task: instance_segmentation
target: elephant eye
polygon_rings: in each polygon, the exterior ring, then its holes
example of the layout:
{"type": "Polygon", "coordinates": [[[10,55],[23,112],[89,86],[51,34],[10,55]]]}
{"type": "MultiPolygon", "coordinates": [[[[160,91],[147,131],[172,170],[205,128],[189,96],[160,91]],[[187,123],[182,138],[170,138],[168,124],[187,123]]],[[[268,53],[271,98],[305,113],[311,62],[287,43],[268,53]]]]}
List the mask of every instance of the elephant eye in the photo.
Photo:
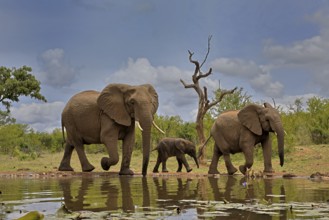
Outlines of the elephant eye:
{"type": "Polygon", "coordinates": [[[129,102],[130,105],[134,105],[135,102],[132,98],[129,102]]]}

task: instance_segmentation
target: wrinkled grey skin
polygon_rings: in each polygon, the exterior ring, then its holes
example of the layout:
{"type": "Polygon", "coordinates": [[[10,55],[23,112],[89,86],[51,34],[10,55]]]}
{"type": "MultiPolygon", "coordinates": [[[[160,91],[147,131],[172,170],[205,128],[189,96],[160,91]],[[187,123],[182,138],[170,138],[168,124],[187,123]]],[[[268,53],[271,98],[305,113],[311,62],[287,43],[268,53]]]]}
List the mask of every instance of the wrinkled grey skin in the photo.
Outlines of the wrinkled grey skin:
{"type": "Polygon", "coordinates": [[[157,150],[158,154],[157,161],[155,166],[153,170],[154,173],[157,173],[160,165],[162,162],[162,172],[168,172],[167,168],[166,167],[166,162],[169,157],[177,156],[176,157],[178,163],[178,167],[177,172],[181,172],[182,168],[182,165],[184,165],[186,169],[187,173],[188,172],[192,171],[185,157],[185,154],[187,154],[193,158],[198,168],[199,168],[198,159],[197,161],[196,152],[196,148],[194,144],[190,141],[180,138],[165,138],[160,141],[158,145],[154,150],[157,150]]]}
{"type": "Polygon", "coordinates": [[[210,174],[219,174],[217,167],[219,158],[223,155],[228,174],[233,175],[237,170],[232,164],[230,158],[230,154],[234,154],[239,152],[243,152],[245,157],[245,164],[240,166],[239,169],[245,175],[247,168],[250,169],[253,164],[254,145],[261,143],[263,149],[264,165],[264,172],[273,172],[271,159],[272,151],[271,141],[269,136],[270,132],[275,132],[277,135],[278,148],[280,161],[280,165],[283,166],[284,160],[284,131],[279,112],[268,103],[264,103],[264,107],[259,105],[253,104],[248,105],[239,111],[231,111],[223,113],[218,116],[211,129],[211,135],[214,139],[215,143],[212,160],[208,172],[210,174]]]}
{"type": "Polygon", "coordinates": [[[132,150],[135,143],[135,121],[139,121],[143,130],[142,134],[143,150],[143,161],[142,174],[146,176],[149,159],[150,147],[151,129],[154,115],[158,107],[158,95],[152,86],[148,84],[138,86],[134,86],[123,84],[109,84],[101,92],[93,91],[87,91],[81,92],[75,95],[69,100],[62,113],[62,121],[63,137],[65,127],[67,135],[64,155],[59,167],[59,171],[73,171],[70,162],[73,149],[75,148],[78,154],[83,172],[93,171],[94,167],[88,160],[84,151],[84,144],[105,144],[109,157],[103,157],[101,163],[103,169],[107,170],[112,166],[118,163],[119,159],[118,146],[118,140],[122,140],[123,155],[120,172],[121,175],[133,175],[133,171],[130,169],[130,165],[132,150]]]}

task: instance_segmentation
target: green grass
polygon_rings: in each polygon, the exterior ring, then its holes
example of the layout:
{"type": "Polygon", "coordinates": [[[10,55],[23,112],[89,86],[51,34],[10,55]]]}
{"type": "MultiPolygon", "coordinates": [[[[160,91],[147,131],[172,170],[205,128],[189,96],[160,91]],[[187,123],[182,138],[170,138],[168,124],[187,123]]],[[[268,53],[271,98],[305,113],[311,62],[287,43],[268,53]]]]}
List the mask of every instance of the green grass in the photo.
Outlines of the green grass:
{"type": "MultiPolygon", "coordinates": [[[[310,146],[298,146],[293,148],[293,150],[285,155],[285,163],[283,167],[280,167],[279,163],[279,159],[277,156],[272,158],[272,162],[274,170],[279,173],[293,173],[299,175],[308,176],[315,172],[328,173],[329,171],[329,145],[314,145],[310,146]]],[[[14,172],[18,171],[39,172],[56,172],[62,157],[63,152],[58,153],[41,153],[40,157],[34,159],[20,160],[16,157],[12,157],[5,155],[0,155],[0,172],[14,172]]],[[[138,151],[134,151],[133,154],[131,164],[131,169],[136,173],[141,173],[142,165],[142,154],[138,151]]],[[[101,158],[107,155],[104,153],[99,153],[95,154],[86,154],[91,163],[96,167],[94,172],[103,172],[100,163],[101,158]]],[[[193,160],[188,156],[186,156],[188,162],[193,169],[192,173],[199,174],[207,174],[209,165],[210,163],[211,155],[208,155],[208,161],[207,165],[201,165],[198,170],[193,160]]],[[[263,159],[261,154],[255,157],[252,169],[256,171],[263,171],[263,159]]],[[[237,167],[245,162],[242,154],[231,155],[232,163],[237,167]]],[[[76,152],[73,153],[71,164],[75,171],[80,172],[81,170],[80,164],[76,152]]],[[[169,172],[175,172],[177,168],[177,160],[173,157],[168,159],[167,166],[169,172]]],[[[156,162],[157,153],[152,151],[148,169],[148,173],[152,173],[153,168],[156,162]]],[[[219,162],[219,166],[218,168],[221,173],[227,173],[222,157],[219,162]]],[[[120,160],[118,164],[110,168],[110,171],[118,172],[120,168],[121,162],[120,160]]],[[[183,168],[183,173],[186,173],[185,168],[183,168]]],[[[160,165],[159,172],[161,169],[160,165]]]]}

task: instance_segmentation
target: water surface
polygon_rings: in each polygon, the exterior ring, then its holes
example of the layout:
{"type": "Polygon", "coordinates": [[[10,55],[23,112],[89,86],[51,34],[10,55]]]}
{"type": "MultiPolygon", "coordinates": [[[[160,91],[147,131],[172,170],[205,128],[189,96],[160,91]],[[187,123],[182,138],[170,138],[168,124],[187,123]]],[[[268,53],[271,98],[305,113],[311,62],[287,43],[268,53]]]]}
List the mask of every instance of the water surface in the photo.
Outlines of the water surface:
{"type": "Polygon", "coordinates": [[[130,218],[137,219],[258,219],[329,219],[329,181],[314,181],[304,178],[284,179],[280,178],[268,179],[247,179],[242,176],[198,177],[190,177],[186,176],[132,177],[91,177],[39,178],[0,178],[0,219],[15,219],[31,211],[36,210],[45,215],[45,219],[81,219],[85,218],[96,219],[130,218]]]}

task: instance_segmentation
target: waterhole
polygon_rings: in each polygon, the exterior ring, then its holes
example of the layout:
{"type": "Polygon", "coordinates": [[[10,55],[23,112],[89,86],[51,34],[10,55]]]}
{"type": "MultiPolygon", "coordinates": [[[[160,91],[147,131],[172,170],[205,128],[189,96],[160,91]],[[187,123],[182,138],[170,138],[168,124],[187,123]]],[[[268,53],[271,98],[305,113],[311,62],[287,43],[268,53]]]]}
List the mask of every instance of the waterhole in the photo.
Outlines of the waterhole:
{"type": "Polygon", "coordinates": [[[294,178],[290,179],[276,178],[264,178],[248,179],[239,175],[234,176],[202,177],[177,176],[135,177],[92,177],[38,178],[0,178],[0,219],[16,219],[32,211],[37,211],[44,215],[45,219],[257,219],[329,219],[329,181],[316,181],[306,178],[294,178]]]}

